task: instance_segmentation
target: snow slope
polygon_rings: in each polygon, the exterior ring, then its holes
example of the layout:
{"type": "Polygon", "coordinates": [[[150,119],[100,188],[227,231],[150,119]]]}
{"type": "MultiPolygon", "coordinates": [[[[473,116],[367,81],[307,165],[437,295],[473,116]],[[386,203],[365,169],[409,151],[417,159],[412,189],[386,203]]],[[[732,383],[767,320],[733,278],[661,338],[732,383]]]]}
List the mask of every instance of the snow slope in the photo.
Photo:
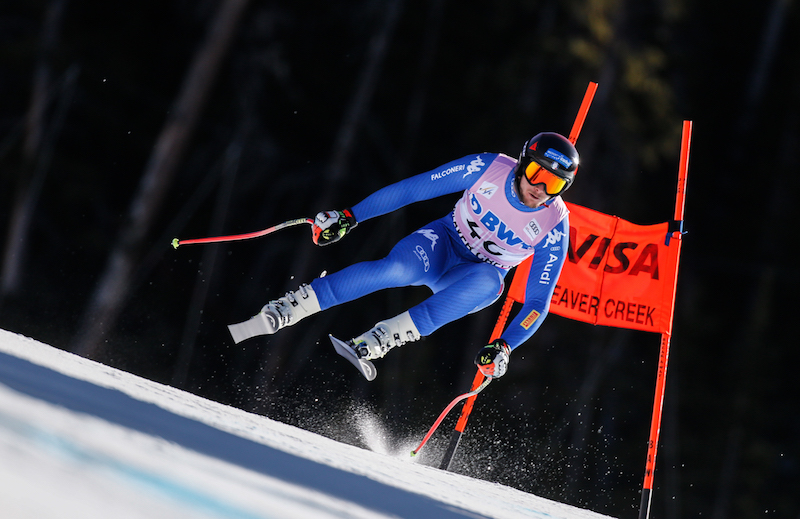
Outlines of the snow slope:
{"type": "Polygon", "coordinates": [[[511,488],[424,466],[407,457],[397,458],[339,443],[324,437],[123,372],[0,329],[0,509],[5,519],[77,518],[321,518],[504,518],[528,518],[599,519],[605,516],[546,500],[511,488]]]}

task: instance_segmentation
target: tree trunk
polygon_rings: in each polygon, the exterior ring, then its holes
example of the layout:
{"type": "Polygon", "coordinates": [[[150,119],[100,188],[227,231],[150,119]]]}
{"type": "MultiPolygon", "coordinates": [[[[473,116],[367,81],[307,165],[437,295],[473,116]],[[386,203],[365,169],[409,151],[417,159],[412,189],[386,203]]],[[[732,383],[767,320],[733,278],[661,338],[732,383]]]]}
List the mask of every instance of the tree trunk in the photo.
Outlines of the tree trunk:
{"type": "MultiPolygon", "coordinates": [[[[746,416],[751,410],[752,403],[749,388],[758,387],[753,381],[756,363],[753,359],[761,358],[758,352],[762,346],[761,339],[769,328],[770,305],[777,299],[775,294],[778,284],[777,266],[778,258],[766,253],[762,258],[751,289],[750,307],[741,322],[742,330],[737,341],[730,350],[737,380],[730,417],[731,422],[712,513],[712,519],[729,517],[736,495],[736,487],[741,469],[740,461],[748,440],[746,416]]],[[[737,136],[731,141],[736,143],[750,137],[757,110],[762,101],[785,18],[785,12],[790,2],[786,0],[774,0],[762,33],[761,46],[756,60],[743,104],[744,109],[739,121],[737,136]]],[[[787,131],[784,135],[777,155],[780,159],[777,177],[773,179],[775,186],[791,185],[787,177],[797,169],[792,160],[792,151],[796,145],[796,132],[787,131]]],[[[789,214],[788,207],[793,202],[784,190],[772,190],[769,202],[765,206],[769,208],[767,221],[780,221],[780,215],[789,214]]],[[[778,243],[780,230],[775,226],[767,226],[760,235],[759,246],[756,250],[767,251],[774,250],[771,244],[778,243]]],[[[729,154],[739,162],[744,161],[742,146],[735,145],[729,154]]],[[[786,115],[787,127],[795,129],[796,111],[789,111],[786,115]]]]}
{"type": "MultiPolygon", "coordinates": [[[[331,161],[328,167],[330,173],[324,194],[318,202],[321,210],[330,208],[337,199],[339,188],[347,171],[347,163],[355,146],[357,133],[367,115],[370,102],[373,97],[382,66],[403,5],[403,0],[393,0],[387,5],[383,23],[373,36],[369,44],[369,52],[355,91],[344,117],[335,142],[331,161]]],[[[297,336],[303,334],[301,327],[292,327],[285,330],[273,340],[269,353],[273,358],[286,359],[292,358],[298,362],[294,366],[295,371],[308,357],[308,350],[313,345],[306,345],[303,349],[296,346],[304,342],[297,336]],[[295,350],[292,356],[286,353],[295,350]]],[[[311,270],[311,258],[307,255],[301,255],[294,271],[298,273],[289,289],[296,289],[297,282],[308,282],[316,276],[311,270]]],[[[271,369],[260,373],[255,385],[267,385],[265,381],[273,379],[273,374],[281,369],[281,366],[272,364],[271,369]]]]}
{"type": "MultiPolygon", "coordinates": [[[[175,367],[172,378],[171,385],[181,388],[185,386],[188,377],[203,309],[205,305],[219,254],[219,248],[212,246],[204,248],[201,264],[201,270],[198,274],[189,307],[175,367]]],[[[236,137],[229,145],[225,153],[221,184],[217,197],[212,222],[210,235],[220,235],[230,204],[241,157],[248,132],[244,130],[241,137],[236,137]]]]}
{"type": "Polygon", "coordinates": [[[21,162],[18,177],[17,191],[12,207],[0,281],[0,297],[16,294],[21,287],[30,227],[52,154],[52,148],[69,104],[64,102],[67,93],[71,93],[78,71],[74,66],[66,74],[61,99],[53,123],[48,126],[47,116],[48,108],[54,95],[55,86],[52,81],[51,57],[58,45],[63,17],[67,0],[53,0],[47,8],[42,28],[40,54],[34,73],[31,99],[25,122],[21,162]]]}
{"type": "Polygon", "coordinates": [[[143,174],[139,189],[132,202],[127,223],[123,226],[104,272],[93,294],[72,347],[74,352],[89,357],[96,356],[103,343],[103,339],[112,328],[121,313],[129,293],[132,280],[144,241],[172,183],[178,165],[187,147],[198,119],[247,4],[249,0],[224,0],[214,17],[206,40],[196,54],[178,97],[159,137],[143,174]]]}

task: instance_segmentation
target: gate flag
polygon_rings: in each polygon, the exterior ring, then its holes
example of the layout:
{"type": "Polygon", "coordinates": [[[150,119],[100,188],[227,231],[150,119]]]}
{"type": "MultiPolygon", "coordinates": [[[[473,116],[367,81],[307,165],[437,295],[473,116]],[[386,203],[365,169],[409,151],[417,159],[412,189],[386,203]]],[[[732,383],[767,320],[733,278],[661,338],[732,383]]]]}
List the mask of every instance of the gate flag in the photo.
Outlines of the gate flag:
{"type": "Polygon", "coordinates": [[[672,315],[680,240],[670,240],[669,222],[652,225],[639,225],[571,203],[567,203],[570,213],[569,252],[551,300],[550,312],[572,319],[595,324],[670,334],[672,326],[672,315]]]}

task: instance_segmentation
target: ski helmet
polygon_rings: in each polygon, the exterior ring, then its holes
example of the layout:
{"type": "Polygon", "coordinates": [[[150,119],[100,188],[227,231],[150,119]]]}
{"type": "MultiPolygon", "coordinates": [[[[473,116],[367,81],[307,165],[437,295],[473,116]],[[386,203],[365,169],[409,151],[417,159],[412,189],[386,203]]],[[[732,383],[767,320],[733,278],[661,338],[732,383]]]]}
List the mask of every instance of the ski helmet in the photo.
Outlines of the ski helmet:
{"type": "Polygon", "coordinates": [[[570,187],[574,179],[579,163],[579,155],[573,144],[566,138],[559,134],[551,132],[545,132],[537,135],[526,142],[520,154],[516,173],[518,177],[525,176],[531,184],[541,183],[545,184],[545,192],[552,197],[561,194],[570,187]]]}

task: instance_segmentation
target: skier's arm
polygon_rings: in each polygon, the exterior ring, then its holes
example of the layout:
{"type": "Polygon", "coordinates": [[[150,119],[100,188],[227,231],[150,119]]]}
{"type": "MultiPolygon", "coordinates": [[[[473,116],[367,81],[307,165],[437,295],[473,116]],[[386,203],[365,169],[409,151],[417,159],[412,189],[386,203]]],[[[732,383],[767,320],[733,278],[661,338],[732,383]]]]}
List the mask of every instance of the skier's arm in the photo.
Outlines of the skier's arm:
{"type": "Polygon", "coordinates": [[[469,155],[450,162],[432,170],[408,178],[383,188],[377,191],[352,207],[352,211],[356,220],[360,222],[375,217],[386,214],[412,203],[462,191],[471,187],[498,155],[494,153],[484,153],[476,155],[469,155]]]}
{"type": "Polygon", "coordinates": [[[567,254],[569,224],[566,216],[536,248],[531,267],[526,287],[526,300],[522,308],[502,335],[512,351],[526,341],[538,330],[548,313],[551,299],[567,254]]]}

